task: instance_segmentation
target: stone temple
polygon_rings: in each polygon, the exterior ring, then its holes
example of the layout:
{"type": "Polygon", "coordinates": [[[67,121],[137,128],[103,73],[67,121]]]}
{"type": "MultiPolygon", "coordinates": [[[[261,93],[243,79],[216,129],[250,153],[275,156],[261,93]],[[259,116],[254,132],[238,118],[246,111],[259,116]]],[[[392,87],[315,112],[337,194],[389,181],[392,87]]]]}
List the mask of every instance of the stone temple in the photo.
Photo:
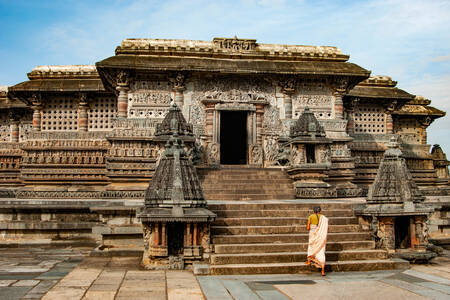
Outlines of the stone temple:
{"type": "MultiPolygon", "coordinates": [[[[30,80],[0,89],[0,222],[2,243],[82,243],[97,245],[92,255],[146,255],[147,264],[198,265],[194,270],[216,274],[286,273],[303,271],[307,245],[306,218],[315,203],[320,203],[325,214],[331,218],[327,250],[329,267],[334,270],[360,270],[394,268],[404,264],[390,259],[391,248],[414,248],[414,243],[390,241],[388,250],[375,240],[366,219],[384,214],[368,214],[372,199],[365,200],[392,139],[396,141],[404,168],[421,199],[420,227],[432,238],[442,240],[448,237],[450,222],[448,216],[450,189],[449,162],[439,145],[427,145],[427,127],[436,119],[444,116],[445,112],[431,106],[431,101],[398,88],[389,76],[372,76],[369,71],[349,61],[349,56],[335,47],[270,44],[234,37],[208,41],[153,39],[126,39],[115,49],[115,55],[91,65],[39,66],[27,74],[30,80]]],[[[407,233],[395,233],[405,239],[417,241],[402,220],[411,215],[402,213],[402,203],[388,219],[407,233]]],[[[420,239],[420,250],[426,249],[425,238],[420,239]]]]}

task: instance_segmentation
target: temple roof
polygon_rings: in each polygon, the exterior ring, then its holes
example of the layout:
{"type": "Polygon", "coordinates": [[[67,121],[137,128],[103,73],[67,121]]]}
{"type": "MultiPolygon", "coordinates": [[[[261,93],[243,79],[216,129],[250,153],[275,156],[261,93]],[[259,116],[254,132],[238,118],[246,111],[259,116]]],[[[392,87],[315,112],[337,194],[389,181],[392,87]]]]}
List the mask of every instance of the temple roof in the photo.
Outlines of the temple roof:
{"type": "Polygon", "coordinates": [[[365,98],[388,99],[406,100],[410,100],[414,99],[414,95],[410,94],[403,90],[396,88],[397,82],[392,80],[390,76],[371,76],[371,77],[357,84],[347,95],[351,97],[365,98]]]}
{"type": "Polygon", "coordinates": [[[116,48],[116,55],[153,55],[176,56],[205,57],[241,59],[254,58],[266,59],[274,59],[278,60],[283,59],[292,61],[295,60],[319,60],[342,61],[347,61],[350,57],[342,53],[337,47],[323,46],[290,45],[278,44],[268,44],[256,43],[256,39],[243,39],[235,37],[233,38],[215,38],[211,41],[171,39],[126,39],[121,42],[121,45],[116,48]]]}
{"type": "Polygon", "coordinates": [[[95,66],[91,65],[65,65],[61,66],[41,66],[35,67],[32,71],[27,74],[30,80],[17,84],[9,88],[9,93],[15,97],[16,97],[28,102],[27,98],[31,93],[38,92],[104,92],[105,89],[97,71],[95,66]]]}
{"type": "Polygon", "coordinates": [[[422,96],[417,96],[398,109],[393,112],[393,114],[398,115],[402,115],[425,116],[429,116],[434,119],[442,117],[446,115],[445,112],[433,107],[428,105],[432,102],[422,96]]]}
{"type": "Polygon", "coordinates": [[[18,108],[22,108],[26,107],[26,104],[16,98],[14,98],[9,94],[9,90],[8,86],[0,86],[0,109],[18,108]]]}
{"type": "Polygon", "coordinates": [[[77,78],[99,78],[95,65],[44,65],[42,66],[38,66],[32,69],[27,75],[30,80],[35,79],[40,79],[63,78],[68,78],[72,79],[77,78]]]}
{"type": "Polygon", "coordinates": [[[97,69],[104,81],[113,86],[111,79],[116,77],[112,74],[108,74],[109,70],[113,71],[122,70],[132,70],[148,72],[178,72],[182,71],[193,72],[253,75],[283,74],[317,76],[347,76],[351,78],[351,83],[355,84],[369,76],[369,71],[355,64],[346,62],[350,56],[343,54],[337,47],[259,44],[254,39],[216,38],[212,41],[168,40],[162,39],[125,39],[116,50],[116,55],[96,63],[97,69]]]}

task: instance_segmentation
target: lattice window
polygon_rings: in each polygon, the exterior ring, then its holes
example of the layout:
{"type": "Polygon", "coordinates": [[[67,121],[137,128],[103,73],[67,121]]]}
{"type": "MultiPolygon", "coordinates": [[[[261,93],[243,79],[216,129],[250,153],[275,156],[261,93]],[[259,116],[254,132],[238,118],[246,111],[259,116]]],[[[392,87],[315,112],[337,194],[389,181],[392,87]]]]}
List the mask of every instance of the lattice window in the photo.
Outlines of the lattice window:
{"type": "Polygon", "coordinates": [[[10,137],[10,124],[8,116],[6,113],[2,113],[1,115],[0,113],[0,141],[4,141],[9,142],[11,138],[10,137]]]}
{"type": "Polygon", "coordinates": [[[60,99],[56,98],[52,99],[45,103],[45,107],[42,111],[42,115],[41,126],[42,131],[74,131],[78,130],[78,111],[77,106],[73,100],[69,99],[60,99]]]}
{"type": "Polygon", "coordinates": [[[355,108],[354,115],[354,127],[355,133],[381,134],[386,134],[386,116],[382,108],[380,107],[365,105],[361,105],[355,108]]]}
{"type": "Polygon", "coordinates": [[[111,119],[117,114],[117,101],[115,97],[99,97],[94,100],[91,100],[89,105],[91,109],[88,111],[89,127],[89,131],[101,131],[108,130],[112,129],[112,123],[111,119]]]}

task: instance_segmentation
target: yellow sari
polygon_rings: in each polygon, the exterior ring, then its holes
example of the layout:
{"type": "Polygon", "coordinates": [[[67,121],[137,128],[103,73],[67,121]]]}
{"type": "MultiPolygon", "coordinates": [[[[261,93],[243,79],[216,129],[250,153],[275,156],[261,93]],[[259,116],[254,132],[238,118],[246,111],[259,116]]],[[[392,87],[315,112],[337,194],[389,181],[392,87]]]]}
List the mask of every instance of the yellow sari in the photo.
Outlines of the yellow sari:
{"type": "Polygon", "coordinates": [[[310,227],[309,236],[308,251],[307,255],[309,260],[310,260],[319,268],[324,267],[326,259],[325,258],[325,251],[327,238],[328,226],[328,220],[325,216],[321,215],[319,220],[319,224],[315,225],[311,224],[310,227]]]}

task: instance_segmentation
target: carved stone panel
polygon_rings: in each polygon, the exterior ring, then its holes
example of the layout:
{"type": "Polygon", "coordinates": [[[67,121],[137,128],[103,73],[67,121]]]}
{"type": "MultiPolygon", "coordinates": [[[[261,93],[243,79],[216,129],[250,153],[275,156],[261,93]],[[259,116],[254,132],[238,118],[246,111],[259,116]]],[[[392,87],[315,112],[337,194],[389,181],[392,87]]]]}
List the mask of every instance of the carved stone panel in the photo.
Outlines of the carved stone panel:
{"type": "Polygon", "coordinates": [[[164,81],[157,81],[137,80],[130,84],[130,90],[128,93],[128,118],[164,118],[167,113],[170,106],[171,98],[171,88],[172,86],[168,80],[164,81]]]}

